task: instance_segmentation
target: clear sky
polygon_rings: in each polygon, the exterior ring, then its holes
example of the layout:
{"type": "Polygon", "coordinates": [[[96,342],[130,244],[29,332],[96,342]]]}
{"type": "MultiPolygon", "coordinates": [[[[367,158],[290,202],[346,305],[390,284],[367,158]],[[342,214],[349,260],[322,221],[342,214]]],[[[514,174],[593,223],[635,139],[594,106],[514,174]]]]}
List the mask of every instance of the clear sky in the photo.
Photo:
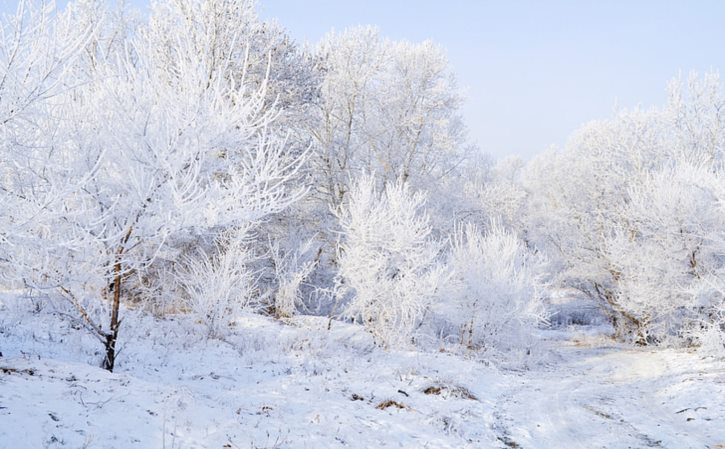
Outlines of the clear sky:
{"type": "MultiPolygon", "coordinates": [[[[613,0],[498,0],[260,0],[259,7],[262,18],[275,18],[300,42],[314,42],[332,28],[340,30],[353,25],[370,24],[378,26],[386,37],[416,41],[430,38],[447,48],[452,67],[468,97],[464,112],[472,138],[485,150],[498,157],[513,154],[529,157],[553,144],[562,145],[569,134],[585,121],[611,116],[615,107],[651,106],[664,103],[667,81],[679,73],[725,69],[725,1],[613,0]]],[[[13,8],[18,0],[0,0],[0,10],[13,8]]],[[[149,0],[130,0],[136,5],[145,6],[149,0]]]]}

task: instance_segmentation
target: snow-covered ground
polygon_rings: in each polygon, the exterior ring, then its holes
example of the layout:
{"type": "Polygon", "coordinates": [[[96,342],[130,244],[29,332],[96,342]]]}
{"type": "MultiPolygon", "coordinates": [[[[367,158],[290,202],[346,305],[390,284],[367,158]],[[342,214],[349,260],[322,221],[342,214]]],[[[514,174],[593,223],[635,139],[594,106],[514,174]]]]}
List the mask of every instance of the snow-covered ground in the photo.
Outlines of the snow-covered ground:
{"type": "Polygon", "coordinates": [[[497,403],[495,415],[513,443],[511,447],[534,448],[645,448],[649,447],[681,449],[693,448],[725,448],[725,362],[702,358],[695,353],[678,350],[641,349],[618,345],[600,337],[576,337],[554,345],[559,361],[523,374],[497,403]]]}
{"type": "Polygon", "coordinates": [[[337,447],[366,448],[393,447],[426,448],[725,448],[725,363],[683,351],[639,349],[618,345],[596,330],[544,331],[546,358],[528,370],[504,370],[482,361],[448,352],[388,352],[375,348],[368,336],[357,327],[334,321],[329,332],[324,318],[300,317],[286,324],[250,314],[225,341],[203,338],[203,329],[183,316],[160,321],[127,312],[116,373],[109,373],[93,365],[99,361],[101,345],[46,308],[36,311],[31,304],[6,294],[0,309],[0,448],[314,448],[337,447]]]}

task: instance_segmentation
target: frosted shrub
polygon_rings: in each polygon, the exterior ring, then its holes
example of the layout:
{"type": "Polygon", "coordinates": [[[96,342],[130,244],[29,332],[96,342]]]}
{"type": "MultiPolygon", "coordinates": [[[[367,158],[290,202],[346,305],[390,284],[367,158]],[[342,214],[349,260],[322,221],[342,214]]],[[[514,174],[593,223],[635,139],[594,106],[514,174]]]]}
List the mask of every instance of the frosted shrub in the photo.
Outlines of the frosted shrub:
{"type": "Polygon", "coordinates": [[[431,227],[429,218],[423,209],[425,197],[422,193],[411,193],[407,184],[400,182],[387,184],[383,192],[376,190],[373,177],[365,176],[357,181],[349,193],[348,202],[336,212],[343,232],[339,252],[339,294],[349,296],[343,315],[363,324],[379,344],[389,347],[409,344],[414,332],[424,316],[442,280],[443,272],[437,260],[440,246],[430,238],[431,227]]]}
{"type": "Polygon", "coordinates": [[[704,354],[722,357],[725,353],[725,314],[721,313],[716,323],[704,323],[701,329],[700,329],[694,334],[698,344],[699,344],[699,351],[704,354]]]}
{"type": "Polygon", "coordinates": [[[528,249],[523,242],[496,222],[492,222],[488,230],[484,234],[473,224],[468,224],[457,229],[452,238],[450,265],[452,274],[448,298],[439,304],[436,310],[460,331],[460,342],[470,348],[490,353],[513,352],[528,352],[533,341],[532,332],[545,318],[541,295],[544,260],[528,249]]]}
{"type": "Polygon", "coordinates": [[[273,295],[273,306],[275,318],[288,318],[295,315],[298,307],[302,301],[300,290],[304,281],[308,278],[317,265],[317,260],[309,258],[311,252],[313,240],[308,240],[298,249],[285,254],[280,249],[278,243],[270,243],[270,251],[276,284],[276,289],[273,295]]]}
{"type": "Polygon", "coordinates": [[[176,275],[177,282],[185,294],[184,302],[185,308],[207,327],[209,337],[222,337],[240,311],[255,308],[255,299],[258,295],[257,279],[250,267],[253,257],[249,245],[247,230],[243,230],[227,231],[217,242],[212,253],[199,249],[194,256],[185,257],[176,275]]]}

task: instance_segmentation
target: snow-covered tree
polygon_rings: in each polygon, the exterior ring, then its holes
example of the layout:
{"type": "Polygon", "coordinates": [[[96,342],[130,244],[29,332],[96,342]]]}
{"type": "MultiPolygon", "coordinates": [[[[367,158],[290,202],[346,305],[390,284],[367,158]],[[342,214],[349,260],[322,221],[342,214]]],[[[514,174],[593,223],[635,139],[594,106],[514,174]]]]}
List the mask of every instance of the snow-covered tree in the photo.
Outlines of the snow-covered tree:
{"type": "Polygon", "coordinates": [[[292,129],[309,125],[310,108],[319,94],[320,73],[315,67],[312,56],[302,51],[278,24],[261,20],[256,13],[256,0],[176,0],[157,4],[153,20],[158,31],[155,39],[168,50],[165,63],[174,66],[175,35],[182,29],[189,35],[189,45],[199,52],[209,52],[205,57],[209,58],[209,71],[224,70],[227,81],[245,89],[260,89],[264,85],[264,99],[266,107],[274,108],[280,116],[271,126],[276,127],[283,125],[287,128],[283,134],[292,129]]]}
{"type": "Polygon", "coordinates": [[[658,341],[690,335],[697,339],[698,331],[717,320],[717,310],[723,305],[725,284],[723,253],[725,237],[725,211],[722,204],[722,172],[714,172],[706,161],[688,162],[673,161],[672,165],[650,174],[628,190],[629,201],[624,212],[626,225],[617,224],[604,235],[602,249],[617,274],[616,304],[625,313],[637,321],[642,338],[646,341],[658,341]]]}
{"type": "Polygon", "coordinates": [[[383,39],[375,28],[361,27],[327,35],[319,45],[318,52],[325,75],[322,84],[318,126],[312,129],[316,150],[311,161],[318,179],[317,193],[335,208],[339,205],[350,188],[350,180],[363,173],[376,173],[379,186],[402,179],[417,188],[426,188],[448,175],[462,162],[468,150],[459,111],[461,100],[442,49],[428,41],[418,44],[383,39]]]}
{"type": "MultiPolygon", "coordinates": [[[[17,195],[31,198],[29,205],[36,205],[37,219],[26,235],[28,251],[14,260],[24,281],[32,287],[56,292],[71,300],[85,323],[106,346],[105,368],[113,370],[120,319],[120,303],[133,279],[143,279],[154,261],[168,249],[167,241],[217,232],[224,229],[250,226],[293,203],[301,193],[287,185],[298,169],[302,158],[288,155],[285,142],[266,131],[277,115],[265,102],[265,85],[250,87],[231,78],[232,56],[218,57],[216,35],[199,32],[204,28],[184,27],[184,3],[171,0],[154,3],[148,26],[142,27],[126,45],[133,50],[115,58],[98,59],[90,77],[55,101],[46,103],[46,112],[36,120],[41,123],[39,133],[29,136],[24,158],[14,157],[8,169],[26,184],[12,187],[17,195]]],[[[196,22],[205,22],[202,14],[196,22]]]]}
{"type": "Polygon", "coordinates": [[[723,157],[725,120],[720,113],[724,104],[718,76],[708,75],[702,78],[692,77],[685,92],[678,81],[670,86],[670,101],[665,107],[646,111],[623,111],[611,120],[587,124],[569,143],[563,152],[543,155],[528,166],[524,180],[530,196],[528,225],[531,238],[557,256],[564,282],[580,289],[597,299],[614,324],[618,334],[642,344],[652,343],[672,338],[681,339],[692,320],[708,322],[716,305],[723,300],[716,288],[704,287],[713,281],[703,282],[705,272],[714,273],[722,268],[722,257],[715,242],[722,239],[722,213],[723,157]]]}
{"type": "MultiPolygon", "coordinates": [[[[315,230],[314,237],[321,249],[318,264],[312,276],[323,292],[332,287],[337,269],[337,231],[339,227],[330,211],[339,208],[345,201],[355,180],[367,173],[375,173],[375,186],[378,191],[384,190],[386,184],[401,181],[410,185],[412,189],[425,191],[436,206],[429,211],[434,232],[442,234],[439,229],[451,225],[459,202],[450,199],[464,190],[459,188],[457,172],[470,152],[460,114],[461,98],[443,50],[429,41],[420,43],[398,42],[386,39],[373,27],[357,27],[339,33],[333,32],[324,37],[315,50],[315,64],[322,75],[319,96],[313,107],[313,119],[307,127],[311,140],[311,155],[306,171],[311,188],[309,197],[295,209],[295,222],[315,230]]],[[[287,252],[294,252],[289,243],[287,252]]],[[[302,241],[312,236],[310,231],[302,241]]]]}

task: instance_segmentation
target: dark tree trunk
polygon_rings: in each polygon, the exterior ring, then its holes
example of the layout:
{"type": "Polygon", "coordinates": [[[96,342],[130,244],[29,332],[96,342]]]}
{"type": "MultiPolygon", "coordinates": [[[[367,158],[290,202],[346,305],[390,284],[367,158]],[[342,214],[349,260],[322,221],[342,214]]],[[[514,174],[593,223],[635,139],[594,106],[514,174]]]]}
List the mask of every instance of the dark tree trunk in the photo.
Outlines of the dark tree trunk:
{"type": "Polygon", "coordinates": [[[122,282],[121,264],[119,260],[114,266],[114,271],[113,296],[111,314],[110,329],[106,336],[105,344],[106,355],[102,367],[110,372],[114,369],[116,353],[116,344],[120,322],[119,317],[120,301],[122,282]]]}
{"type": "Polygon", "coordinates": [[[636,344],[642,346],[647,346],[650,342],[646,335],[646,320],[643,320],[624,310],[619,304],[614,293],[609,289],[597,283],[594,283],[594,288],[599,298],[603,305],[603,309],[608,316],[615,330],[615,337],[620,340],[626,340],[630,339],[636,344]]]}

